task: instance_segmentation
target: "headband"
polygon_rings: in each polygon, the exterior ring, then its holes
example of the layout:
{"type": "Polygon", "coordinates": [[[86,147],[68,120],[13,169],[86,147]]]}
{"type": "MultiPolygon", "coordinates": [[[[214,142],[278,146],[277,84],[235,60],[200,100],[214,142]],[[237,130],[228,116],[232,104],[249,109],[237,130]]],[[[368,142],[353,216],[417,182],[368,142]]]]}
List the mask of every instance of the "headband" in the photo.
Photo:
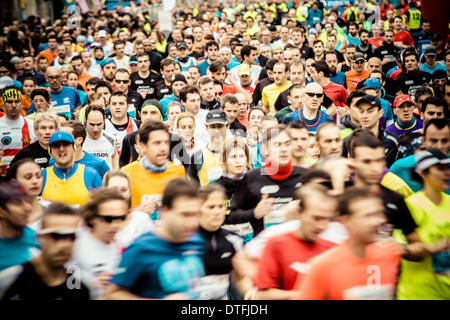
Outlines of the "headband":
{"type": "Polygon", "coordinates": [[[15,88],[10,88],[3,91],[1,97],[3,105],[4,104],[5,104],[7,100],[14,98],[19,99],[21,99],[21,93],[19,89],[14,87],[15,88]]]}
{"type": "Polygon", "coordinates": [[[141,108],[141,112],[146,109],[150,109],[148,108],[154,109],[160,114],[161,118],[162,121],[163,119],[160,109],[156,106],[151,104],[147,105],[146,105],[141,108]]]}

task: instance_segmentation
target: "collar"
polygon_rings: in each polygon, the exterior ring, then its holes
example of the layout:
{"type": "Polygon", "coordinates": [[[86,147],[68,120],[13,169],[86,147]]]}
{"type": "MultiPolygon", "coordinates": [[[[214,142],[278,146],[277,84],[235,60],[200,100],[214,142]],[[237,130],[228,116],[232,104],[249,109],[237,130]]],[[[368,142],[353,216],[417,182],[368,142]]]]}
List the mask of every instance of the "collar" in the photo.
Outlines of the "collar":
{"type": "Polygon", "coordinates": [[[406,131],[410,130],[416,125],[417,121],[417,120],[413,115],[413,118],[410,123],[406,124],[401,124],[403,123],[398,122],[398,118],[395,122],[395,126],[400,130],[406,131]]]}

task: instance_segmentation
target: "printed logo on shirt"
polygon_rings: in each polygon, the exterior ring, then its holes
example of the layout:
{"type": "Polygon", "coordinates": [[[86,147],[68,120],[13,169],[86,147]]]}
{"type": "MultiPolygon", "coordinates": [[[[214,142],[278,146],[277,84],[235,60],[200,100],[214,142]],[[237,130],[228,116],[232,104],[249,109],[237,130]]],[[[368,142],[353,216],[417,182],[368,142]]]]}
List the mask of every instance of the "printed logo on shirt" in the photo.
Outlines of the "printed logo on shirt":
{"type": "Polygon", "coordinates": [[[70,97],[66,97],[64,98],[63,99],[63,103],[70,103],[70,97]]]}
{"type": "Polygon", "coordinates": [[[47,163],[48,161],[48,159],[46,158],[36,158],[34,161],[35,163],[40,164],[47,163]]]}
{"type": "Polygon", "coordinates": [[[10,136],[6,136],[2,138],[1,141],[3,145],[7,145],[11,144],[12,140],[12,138],[10,136]]]}
{"type": "Polygon", "coordinates": [[[280,189],[281,188],[277,185],[269,185],[262,187],[260,191],[262,195],[263,194],[269,194],[278,192],[280,189]]]}

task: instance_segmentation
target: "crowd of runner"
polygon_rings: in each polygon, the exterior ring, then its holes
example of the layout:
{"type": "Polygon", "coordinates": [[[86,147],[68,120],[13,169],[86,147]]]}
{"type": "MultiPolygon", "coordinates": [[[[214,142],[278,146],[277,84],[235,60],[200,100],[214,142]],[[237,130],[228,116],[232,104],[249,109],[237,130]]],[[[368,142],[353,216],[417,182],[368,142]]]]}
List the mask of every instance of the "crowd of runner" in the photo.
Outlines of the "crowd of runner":
{"type": "Polygon", "coordinates": [[[327,299],[450,299],[450,42],[433,31],[433,22],[422,16],[420,1],[360,1],[330,8],[313,1],[249,1],[245,4],[234,0],[215,5],[208,2],[177,6],[172,13],[173,29],[166,33],[152,17],[150,7],[141,4],[87,12],[79,16],[64,15],[53,23],[33,16],[22,22],[0,21],[0,298],[5,300],[154,299],[250,300],[327,299]]]}

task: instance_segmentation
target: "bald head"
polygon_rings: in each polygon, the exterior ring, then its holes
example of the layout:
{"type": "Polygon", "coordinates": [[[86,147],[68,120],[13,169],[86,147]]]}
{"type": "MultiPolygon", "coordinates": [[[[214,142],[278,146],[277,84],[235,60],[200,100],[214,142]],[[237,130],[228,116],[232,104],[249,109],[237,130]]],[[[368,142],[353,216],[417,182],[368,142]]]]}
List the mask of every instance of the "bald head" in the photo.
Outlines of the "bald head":
{"type": "Polygon", "coordinates": [[[382,62],[379,58],[375,57],[373,57],[368,60],[367,70],[368,68],[369,73],[375,70],[381,71],[382,63],[382,62]]]}
{"type": "Polygon", "coordinates": [[[323,89],[322,86],[317,83],[313,82],[311,82],[305,86],[305,92],[312,92],[319,93],[323,93],[323,89]]]}
{"type": "Polygon", "coordinates": [[[47,82],[49,83],[51,91],[55,92],[59,92],[61,89],[61,71],[58,67],[52,66],[51,66],[47,68],[46,75],[47,82]]]}

